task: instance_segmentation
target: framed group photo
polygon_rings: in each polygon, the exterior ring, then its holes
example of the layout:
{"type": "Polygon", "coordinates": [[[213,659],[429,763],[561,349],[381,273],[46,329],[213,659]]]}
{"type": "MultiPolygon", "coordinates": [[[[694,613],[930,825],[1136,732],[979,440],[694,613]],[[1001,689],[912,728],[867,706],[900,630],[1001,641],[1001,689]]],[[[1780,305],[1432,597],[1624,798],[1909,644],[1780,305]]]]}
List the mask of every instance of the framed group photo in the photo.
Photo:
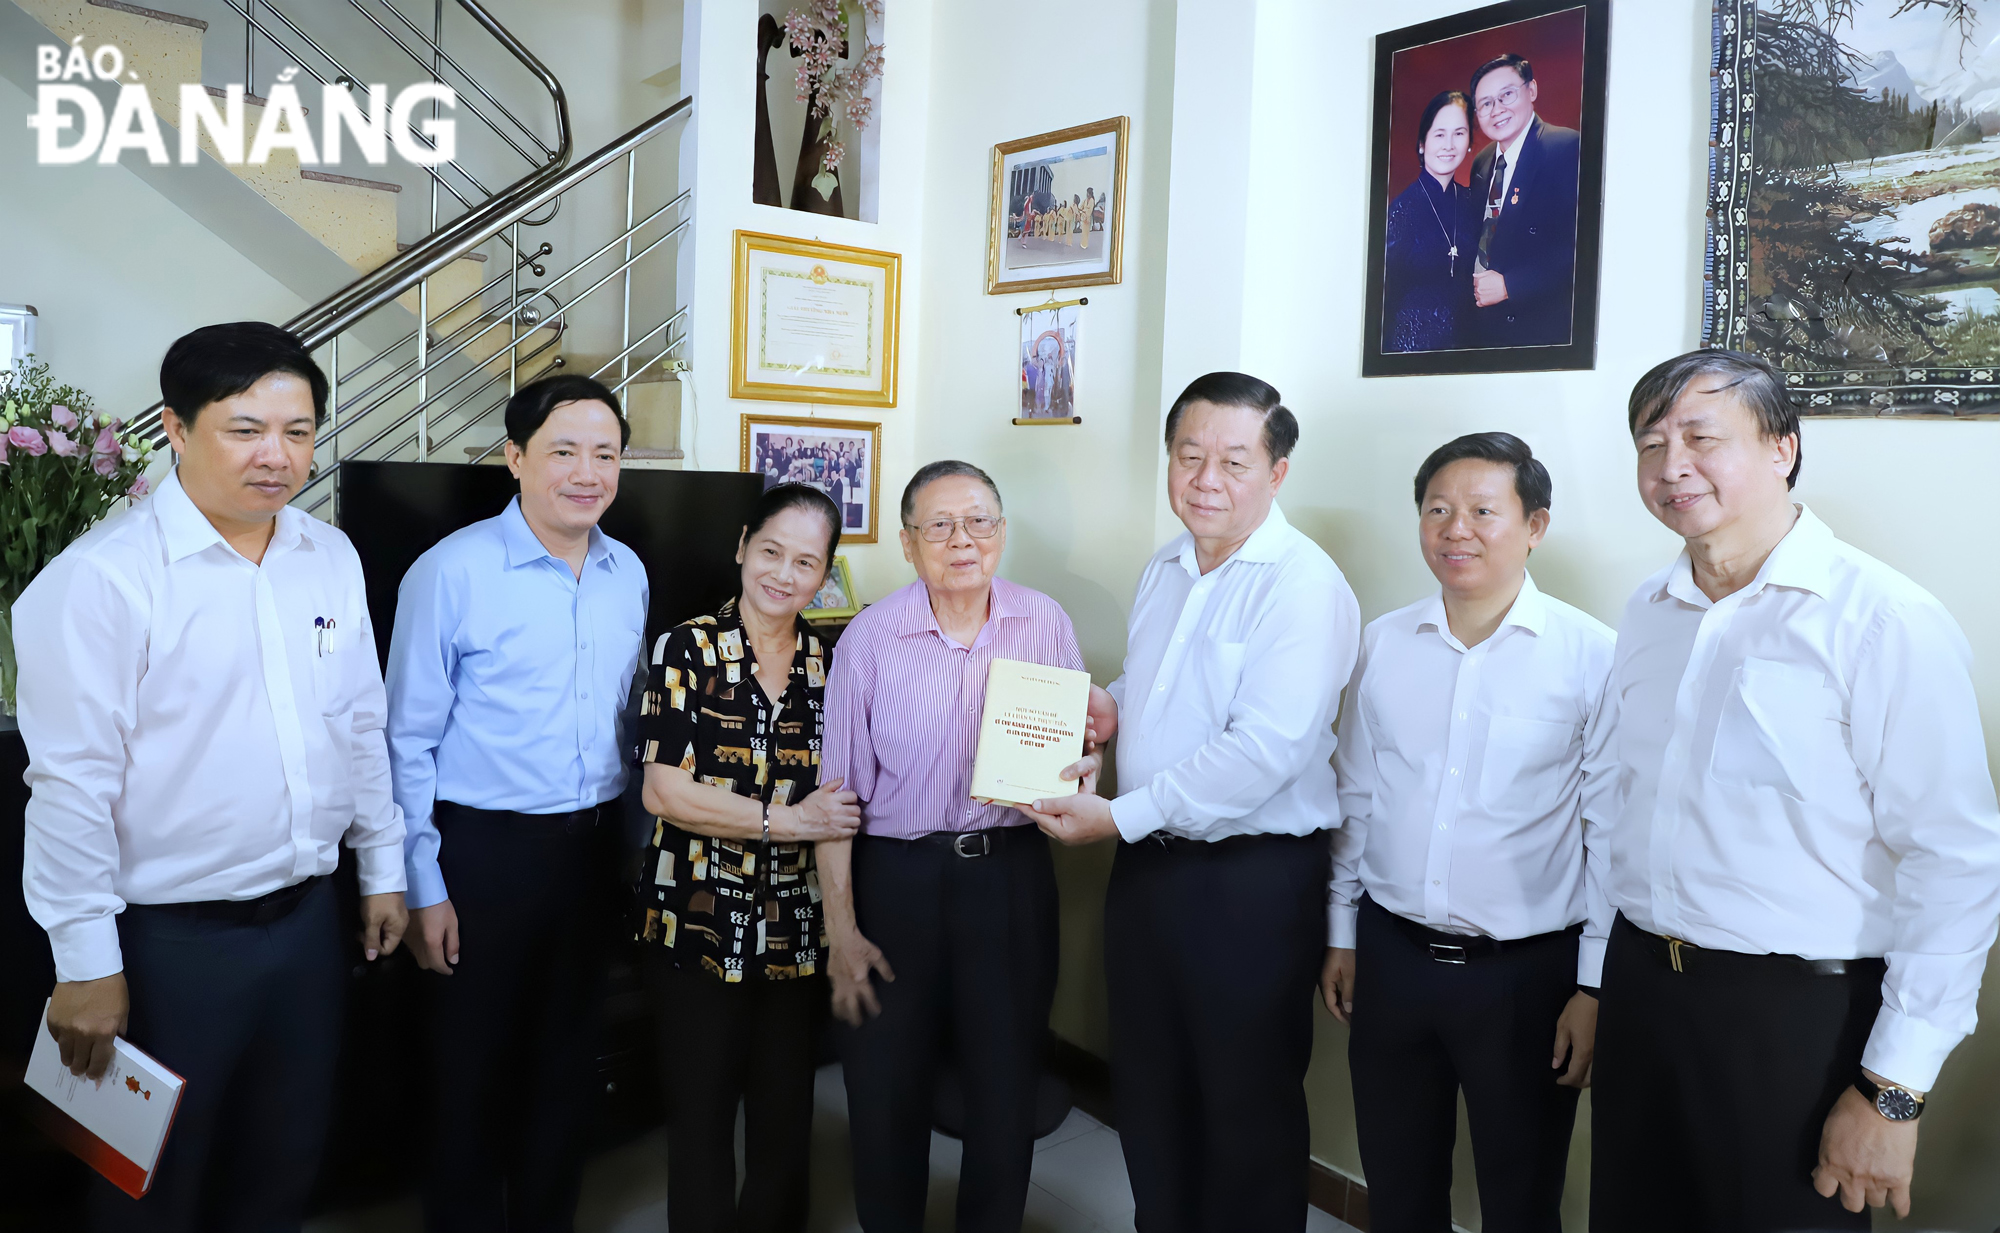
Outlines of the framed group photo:
{"type": "Polygon", "coordinates": [[[998,144],[993,149],[989,207],[988,294],[1119,283],[1122,277],[1122,228],[1130,118],[1123,116],[998,144]]]}
{"type": "Polygon", "coordinates": [[[1594,367],[1597,329],[1609,0],[1510,0],[1377,36],[1363,351],[1363,376],[1588,369],[1594,367]]]}
{"type": "Polygon", "coordinates": [[[741,416],[740,470],[763,475],[767,486],[788,482],[806,483],[824,491],[843,512],[842,543],[875,543],[879,536],[880,423],[747,414],[741,416]]]}
{"type": "Polygon", "coordinates": [[[899,326],[900,258],[898,254],[744,231],[736,231],[731,347],[731,398],[862,406],[895,406],[899,326]]]}

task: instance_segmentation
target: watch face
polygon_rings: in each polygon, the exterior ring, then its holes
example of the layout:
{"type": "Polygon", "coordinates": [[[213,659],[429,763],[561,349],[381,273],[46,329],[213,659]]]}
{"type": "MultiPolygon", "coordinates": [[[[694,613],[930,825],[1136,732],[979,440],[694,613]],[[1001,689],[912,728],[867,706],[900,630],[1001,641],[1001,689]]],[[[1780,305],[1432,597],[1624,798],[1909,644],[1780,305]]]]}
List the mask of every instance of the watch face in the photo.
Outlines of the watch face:
{"type": "Polygon", "coordinates": [[[1920,1106],[1912,1093],[1896,1088],[1882,1088],[1878,1094],[1875,1103],[1882,1116],[1893,1121],[1910,1121],[1915,1119],[1920,1111],[1920,1106]]]}

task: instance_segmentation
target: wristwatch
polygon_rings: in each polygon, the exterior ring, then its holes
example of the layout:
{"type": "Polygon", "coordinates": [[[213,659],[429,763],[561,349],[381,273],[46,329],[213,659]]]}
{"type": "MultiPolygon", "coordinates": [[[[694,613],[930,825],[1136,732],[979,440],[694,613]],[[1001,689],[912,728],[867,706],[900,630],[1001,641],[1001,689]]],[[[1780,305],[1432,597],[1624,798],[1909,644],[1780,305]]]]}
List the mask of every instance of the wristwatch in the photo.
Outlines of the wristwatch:
{"type": "Polygon", "coordinates": [[[1893,1122],[1909,1122],[1917,1120],[1923,1111],[1925,1097],[1907,1089],[1893,1084],[1877,1084],[1864,1073],[1857,1072],[1854,1083],[1856,1090],[1873,1105],[1880,1115],[1893,1122]]]}

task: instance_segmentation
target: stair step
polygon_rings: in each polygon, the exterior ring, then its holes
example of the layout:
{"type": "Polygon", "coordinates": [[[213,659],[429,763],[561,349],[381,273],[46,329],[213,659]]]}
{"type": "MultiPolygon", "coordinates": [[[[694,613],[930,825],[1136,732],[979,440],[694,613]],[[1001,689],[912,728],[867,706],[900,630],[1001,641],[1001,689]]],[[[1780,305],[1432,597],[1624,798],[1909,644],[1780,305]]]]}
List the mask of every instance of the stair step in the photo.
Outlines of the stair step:
{"type": "Polygon", "coordinates": [[[306,168],[302,168],[299,175],[304,179],[339,184],[394,193],[401,193],[403,186],[397,183],[360,178],[306,168]]]}
{"type": "Polygon", "coordinates": [[[191,27],[204,32],[209,28],[208,23],[204,20],[124,2],[124,0],[86,0],[91,6],[119,11],[154,20],[191,27]]]}

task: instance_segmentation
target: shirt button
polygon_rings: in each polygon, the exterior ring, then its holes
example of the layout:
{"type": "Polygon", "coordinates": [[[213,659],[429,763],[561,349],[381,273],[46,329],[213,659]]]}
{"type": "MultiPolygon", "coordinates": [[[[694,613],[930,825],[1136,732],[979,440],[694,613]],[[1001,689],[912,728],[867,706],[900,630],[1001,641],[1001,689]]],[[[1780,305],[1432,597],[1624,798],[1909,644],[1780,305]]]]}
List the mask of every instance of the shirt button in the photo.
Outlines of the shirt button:
{"type": "Polygon", "coordinates": [[[1441,885],[1441,882],[1437,880],[1433,880],[1432,885],[1435,886],[1441,885]]]}
{"type": "Polygon", "coordinates": [[[1443,831],[1448,829],[1447,824],[1440,823],[1438,827],[1439,830],[1443,831]]]}
{"type": "Polygon", "coordinates": [[[589,695],[588,691],[580,692],[579,697],[584,700],[588,700],[589,695]]]}
{"type": "Polygon", "coordinates": [[[1468,717],[1467,713],[1461,712],[1458,716],[1459,720],[1463,721],[1467,719],[1468,717]]]}
{"type": "Polygon", "coordinates": [[[1450,768],[1449,774],[1455,777],[1458,773],[1458,768],[1450,768]]]}

